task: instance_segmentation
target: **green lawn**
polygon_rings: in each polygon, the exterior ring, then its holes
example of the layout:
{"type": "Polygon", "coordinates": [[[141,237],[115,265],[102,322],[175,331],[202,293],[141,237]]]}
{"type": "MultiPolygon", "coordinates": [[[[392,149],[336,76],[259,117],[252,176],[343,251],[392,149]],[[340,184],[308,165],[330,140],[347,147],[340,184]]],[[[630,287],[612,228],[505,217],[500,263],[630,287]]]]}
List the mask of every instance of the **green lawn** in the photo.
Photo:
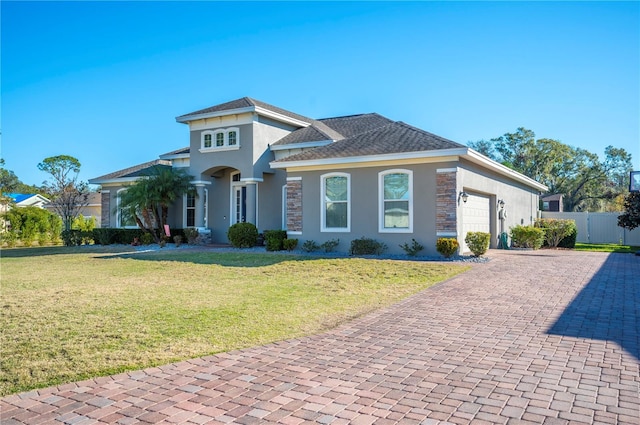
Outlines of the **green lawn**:
{"type": "Polygon", "coordinates": [[[606,252],[627,253],[635,253],[640,251],[640,247],[636,246],[621,245],[615,244],[594,244],[576,243],[575,250],[580,251],[606,252]]]}
{"type": "Polygon", "coordinates": [[[306,258],[283,254],[198,252],[189,249],[136,253],[129,247],[61,247],[2,250],[0,262],[2,280],[0,354],[0,395],[157,365],[319,332],[397,301],[466,270],[468,266],[455,264],[349,258],[332,259],[306,258]]]}

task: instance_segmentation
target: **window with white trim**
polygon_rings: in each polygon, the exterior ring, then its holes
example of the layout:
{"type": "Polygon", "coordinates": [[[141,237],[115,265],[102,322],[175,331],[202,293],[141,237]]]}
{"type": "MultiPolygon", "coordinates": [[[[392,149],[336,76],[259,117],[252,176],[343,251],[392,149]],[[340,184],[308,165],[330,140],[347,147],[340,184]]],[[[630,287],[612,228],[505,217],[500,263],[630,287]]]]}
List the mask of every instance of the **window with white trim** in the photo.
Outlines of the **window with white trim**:
{"type": "Polygon", "coordinates": [[[186,226],[184,227],[195,227],[195,210],[196,204],[195,200],[196,196],[195,192],[191,192],[186,194],[185,210],[186,226]]]}
{"type": "Polygon", "coordinates": [[[239,129],[234,127],[225,129],[208,130],[201,132],[201,151],[230,150],[239,148],[239,129]]]}
{"type": "Polygon", "coordinates": [[[326,232],[346,232],[350,231],[350,175],[346,173],[329,173],[321,176],[321,231],[326,232]]]}
{"type": "MultiPolygon", "coordinates": [[[[196,225],[195,221],[196,209],[197,205],[196,200],[197,193],[194,187],[194,189],[183,195],[184,214],[183,219],[183,227],[195,227],[196,225]]],[[[208,223],[208,189],[204,188],[203,193],[204,193],[203,210],[204,223],[204,227],[207,227],[208,223]]]]}
{"type": "Polygon", "coordinates": [[[117,191],[117,208],[116,227],[121,228],[132,228],[137,226],[135,219],[131,213],[121,205],[121,196],[128,190],[124,188],[117,191]]]}
{"type": "Polygon", "coordinates": [[[379,173],[379,231],[390,233],[394,232],[403,233],[413,232],[413,174],[411,170],[395,169],[397,170],[387,170],[379,173]]]}

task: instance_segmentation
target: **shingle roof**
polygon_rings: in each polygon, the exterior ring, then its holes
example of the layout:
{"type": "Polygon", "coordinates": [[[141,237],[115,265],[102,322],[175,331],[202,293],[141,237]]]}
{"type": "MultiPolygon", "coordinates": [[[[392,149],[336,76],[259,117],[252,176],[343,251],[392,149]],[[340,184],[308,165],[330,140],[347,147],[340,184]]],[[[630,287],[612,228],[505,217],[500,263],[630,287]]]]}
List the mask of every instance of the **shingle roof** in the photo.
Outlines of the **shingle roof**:
{"type": "Polygon", "coordinates": [[[235,100],[217,105],[182,115],[176,118],[179,121],[184,118],[190,116],[208,114],[230,110],[254,107],[258,107],[264,109],[298,120],[306,122],[312,122],[313,119],[295,113],[266,103],[249,97],[244,97],[235,100]]]}
{"type": "Polygon", "coordinates": [[[153,175],[154,170],[161,167],[171,167],[171,161],[168,161],[160,159],[148,162],[117,171],[95,178],[89,180],[89,183],[94,184],[99,184],[100,181],[111,180],[119,178],[127,178],[153,175]]]}
{"type": "Polygon", "coordinates": [[[322,147],[310,150],[275,161],[277,163],[334,158],[338,158],[364,156],[449,149],[465,148],[465,146],[401,122],[392,122],[384,126],[322,147]]]}
{"type": "Polygon", "coordinates": [[[161,159],[163,157],[176,155],[185,154],[189,154],[190,152],[190,147],[189,146],[169,152],[160,155],[161,159]]]}
{"type": "Polygon", "coordinates": [[[309,127],[299,129],[293,132],[274,143],[275,146],[317,141],[340,140],[382,127],[394,121],[375,113],[363,114],[314,120],[309,127]]]}
{"type": "Polygon", "coordinates": [[[288,145],[292,144],[317,141],[336,140],[340,140],[344,138],[344,136],[320,121],[315,121],[309,126],[296,130],[274,143],[274,145],[288,145]]]}
{"type": "Polygon", "coordinates": [[[395,122],[387,118],[376,113],[369,113],[365,114],[361,114],[339,117],[326,118],[317,120],[333,129],[344,136],[344,138],[352,137],[357,135],[389,124],[395,122]]]}

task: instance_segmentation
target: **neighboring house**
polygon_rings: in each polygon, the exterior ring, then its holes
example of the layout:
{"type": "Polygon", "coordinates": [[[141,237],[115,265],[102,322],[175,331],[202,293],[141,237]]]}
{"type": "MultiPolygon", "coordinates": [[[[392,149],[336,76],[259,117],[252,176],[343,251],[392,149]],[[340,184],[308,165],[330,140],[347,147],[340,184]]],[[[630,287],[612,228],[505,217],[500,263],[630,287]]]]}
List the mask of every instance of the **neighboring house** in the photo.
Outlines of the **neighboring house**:
{"type": "MultiPolygon", "coordinates": [[[[95,217],[96,227],[100,227],[101,219],[101,194],[96,192],[90,192],[87,199],[87,205],[80,206],[79,214],[86,218],[95,217]]],[[[58,213],[55,208],[50,204],[45,206],[46,209],[56,214],[58,213]]]]}
{"type": "Polygon", "coordinates": [[[196,227],[211,235],[213,242],[227,243],[226,232],[230,225],[245,221],[253,223],[261,230],[286,229],[290,237],[320,243],[332,239],[340,239],[339,251],[348,251],[351,240],[366,237],[385,243],[389,253],[403,253],[399,245],[415,239],[426,247],[424,254],[435,254],[436,239],[440,237],[457,237],[464,253],[468,251],[463,239],[468,231],[486,231],[492,234],[491,247],[497,246],[498,232],[518,224],[531,224],[536,219],[540,193],[547,190],[545,186],[486,157],[465,146],[401,122],[397,122],[374,113],[319,119],[313,119],[246,97],[176,117],[177,122],[189,125],[190,146],[163,155],[157,160],[92,179],[89,183],[102,185],[102,227],[126,227],[134,224],[121,221],[117,197],[130,184],[159,166],[184,168],[192,175],[197,196],[185,196],[172,207],[169,224],[173,227],[196,227]],[[497,216],[502,201],[507,215],[497,216]]]}
{"type": "Polygon", "coordinates": [[[563,212],[563,194],[552,194],[554,195],[549,195],[541,197],[542,207],[542,211],[551,212],[563,212]]]}
{"type": "Polygon", "coordinates": [[[40,194],[26,194],[10,193],[5,196],[10,199],[16,207],[23,207],[32,206],[36,207],[43,208],[51,201],[40,194]]]}

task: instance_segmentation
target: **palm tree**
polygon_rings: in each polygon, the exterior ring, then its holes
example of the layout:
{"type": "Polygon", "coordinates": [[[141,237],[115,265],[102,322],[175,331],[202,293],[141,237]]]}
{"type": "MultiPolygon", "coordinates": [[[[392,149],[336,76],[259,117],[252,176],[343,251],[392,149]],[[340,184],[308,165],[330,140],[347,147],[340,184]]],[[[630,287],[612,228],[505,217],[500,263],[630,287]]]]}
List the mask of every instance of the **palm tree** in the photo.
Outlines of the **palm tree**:
{"type": "Polygon", "coordinates": [[[127,188],[120,196],[120,205],[124,213],[129,214],[141,229],[152,234],[156,242],[161,242],[164,228],[168,218],[169,206],[185,193],[192,191],[191,182],[193,178],[183,170],[165,166],[157,166],[152,169],[151,175],[143,178],[127,188]]]}

